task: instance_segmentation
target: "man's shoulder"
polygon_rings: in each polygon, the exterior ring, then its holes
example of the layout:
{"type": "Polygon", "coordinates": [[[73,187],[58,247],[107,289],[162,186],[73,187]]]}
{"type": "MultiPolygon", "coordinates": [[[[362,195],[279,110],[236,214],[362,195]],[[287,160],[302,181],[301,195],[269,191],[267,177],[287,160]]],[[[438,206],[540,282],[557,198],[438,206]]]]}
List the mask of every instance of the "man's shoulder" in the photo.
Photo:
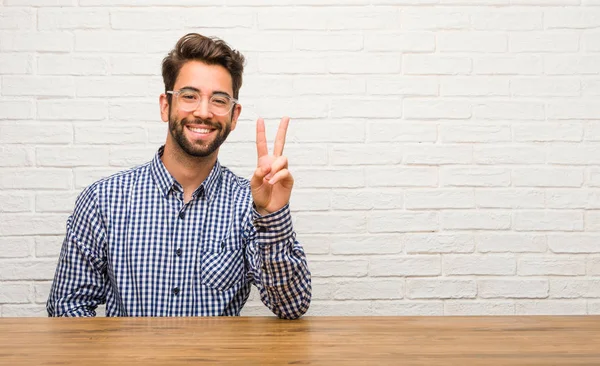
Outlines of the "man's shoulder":
{"type": "Polygon", "coordinates": [[[120,191],[124,188],[131,186],[131,184],[137,181],[142,177],[150,175],[150,167],[151,161],[143,164],[127,169],[120,171],[99,179],[85,188],[83,192],[111,192],[120,191]]]}

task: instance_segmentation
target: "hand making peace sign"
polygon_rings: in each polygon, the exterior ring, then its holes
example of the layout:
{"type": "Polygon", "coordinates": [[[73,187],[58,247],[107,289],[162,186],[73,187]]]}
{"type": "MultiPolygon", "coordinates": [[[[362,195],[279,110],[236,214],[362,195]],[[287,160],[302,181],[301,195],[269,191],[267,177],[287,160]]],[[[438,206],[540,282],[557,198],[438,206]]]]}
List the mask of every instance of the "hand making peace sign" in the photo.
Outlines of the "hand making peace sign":
{"type": "Polygon", "coordinates": [[[288,162],[286,157],[282,155],[284,147],[287,129],[290,120],[289,117],[282,117],[274,144],[273,155],[269,155],[266,138],[264,121],[261,117],[257,120],[256,135],[256,141],[258,158],[257,167],[250,182],[253,199],[258,212],[263,215],[277,211],[285,206],[289,201],[294,180],[288,169],[288,162]]]}

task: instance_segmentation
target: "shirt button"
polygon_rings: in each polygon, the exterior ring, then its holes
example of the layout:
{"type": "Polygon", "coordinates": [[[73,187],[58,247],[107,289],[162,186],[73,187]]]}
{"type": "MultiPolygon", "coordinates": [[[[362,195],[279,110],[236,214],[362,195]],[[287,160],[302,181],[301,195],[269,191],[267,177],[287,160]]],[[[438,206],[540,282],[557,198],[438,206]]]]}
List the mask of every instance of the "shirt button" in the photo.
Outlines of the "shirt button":
{"type": "Polygon", "coordinates": [[[177,256],[181,256],[182,252],[182,249],[181,248],[177,248],[175,252],[177,256]]]}
{"type": "Polygon", "coordinates": [[[262,227],[258,227],[257,230],[257,232],[263,233],[267,231],[267,229],[266,228],[261,226],[262,227]]]}
{"type": "Polygon", "coordinates": [[[182,219],[183,219],[185,215],[184,211],[181,211],[179,214],[179,218],[182,219]]]}
{"type": "Polygon", "coordinates": [[[175,287],[172,289],[172,293],[175,295],[178,295],[180,291],[179,287],[175,287]]]}

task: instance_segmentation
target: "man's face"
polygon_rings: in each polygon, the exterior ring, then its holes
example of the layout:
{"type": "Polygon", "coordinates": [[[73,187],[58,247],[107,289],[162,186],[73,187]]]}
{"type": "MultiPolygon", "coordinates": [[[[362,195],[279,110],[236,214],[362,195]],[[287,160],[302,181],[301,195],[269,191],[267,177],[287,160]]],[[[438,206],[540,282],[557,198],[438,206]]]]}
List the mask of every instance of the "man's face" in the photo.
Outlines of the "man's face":
{"type": "Polygon", "coordinates": [[[226,139],[229,133],[234,129],[241,107],[236,104],[231,112],[223,116],[212,113],[208,100],[213,94],[224,93],[233,97],[231,76],[225,68],[219,65],[209,65],[196,61],[189,61],[183,65],[173,88],[176,91],[187,88],[197,90],[201,95],[201,103],[195,111],[187,112],[182,110],[176,96],[173,94],[170,105],[161,95],[161,112],[163,121],[169,121],[169,135],[166,144],[173,144],[188,155],[196,157],[207,157],[218,152],[219,147],[226,139]]]}

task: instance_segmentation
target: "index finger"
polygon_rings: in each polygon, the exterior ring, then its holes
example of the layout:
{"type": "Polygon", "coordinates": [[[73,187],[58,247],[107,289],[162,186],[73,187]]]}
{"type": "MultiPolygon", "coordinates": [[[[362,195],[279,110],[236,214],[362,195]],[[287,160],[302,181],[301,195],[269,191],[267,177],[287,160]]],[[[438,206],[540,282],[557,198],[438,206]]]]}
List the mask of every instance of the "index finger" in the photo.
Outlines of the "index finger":
{"type": "Polygon", "coordinates": [[[288,126],[290,119],[289,117],[283,117],[281,120],[278,131],[276,136],[273,154],[277,157],[282,155],[285,143],[286,135],[288,126]]]}
{"type": "Polygon", "coordinates": [[[263,118],[258,118],[256,128],[256,138],[257,154],[259,159],[264,156],[267,156],[268,154],[267,142],[265,132],[265,126],[263,118]]]}

